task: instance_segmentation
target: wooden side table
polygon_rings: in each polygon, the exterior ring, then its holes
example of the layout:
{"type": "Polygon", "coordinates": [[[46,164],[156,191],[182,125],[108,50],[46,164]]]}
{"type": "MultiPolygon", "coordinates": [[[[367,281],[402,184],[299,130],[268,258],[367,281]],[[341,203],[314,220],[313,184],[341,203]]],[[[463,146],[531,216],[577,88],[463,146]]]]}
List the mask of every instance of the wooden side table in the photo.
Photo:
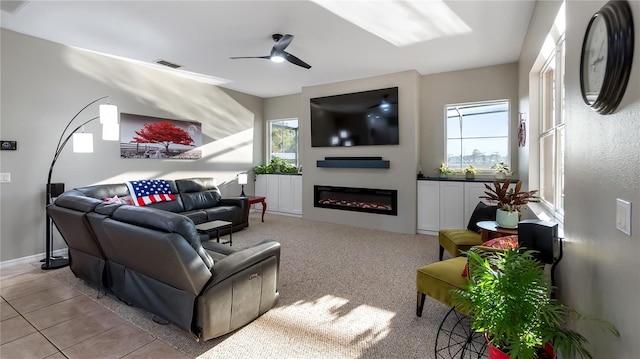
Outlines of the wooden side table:
{"type": "Polygon", "coordinates": [[[249,208],[247,209],[249,212],[251,205],[258,203],[262,203],[262,222],[264,222],[264,215],[267,208],[266,197],[262,196],[245,196],[248,198],[249,204],[249,208]]]}
{"type": "Polygon", "coordinates": [[[511,235],[517,235],[518,233],[517,228],[513,229],[500,227],[498,226],[496,221],[481,221],[476,224],[479,229],[480,227],[481,241],[485,242],[491,239],[511,235]]]}

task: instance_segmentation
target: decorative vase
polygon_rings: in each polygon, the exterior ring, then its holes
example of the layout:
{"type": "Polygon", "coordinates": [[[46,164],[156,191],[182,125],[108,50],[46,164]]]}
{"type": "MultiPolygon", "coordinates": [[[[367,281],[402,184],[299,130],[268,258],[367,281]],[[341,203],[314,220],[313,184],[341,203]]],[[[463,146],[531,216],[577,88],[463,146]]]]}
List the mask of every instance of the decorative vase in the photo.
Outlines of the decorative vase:
{"type": "Polygon", "coordinates": [[[508,228],[517,228],[519,220],[519,213],[516,211],[509,212],[501,209],[497,209],[496,214],[496,221],[499,227],[508,228]]]}
{"type": "Polygon", "coordinates": [[[468,180],[473,180],[475,176],[474,173],[468,172],[465,173],[465,178],[468,180]]]}
{"type": "Polygon", "coordinates": [[[439,177],[445,179],[447,178],[447,174],[445,173],[441,173],[440,172],[439,177]]]}
{"type": "Polygon", "coordinates": [[[495,177],[495,179],[499,180],[503,180],[506,179],[506,173],[504,172],[496,172],[495,177]]]}

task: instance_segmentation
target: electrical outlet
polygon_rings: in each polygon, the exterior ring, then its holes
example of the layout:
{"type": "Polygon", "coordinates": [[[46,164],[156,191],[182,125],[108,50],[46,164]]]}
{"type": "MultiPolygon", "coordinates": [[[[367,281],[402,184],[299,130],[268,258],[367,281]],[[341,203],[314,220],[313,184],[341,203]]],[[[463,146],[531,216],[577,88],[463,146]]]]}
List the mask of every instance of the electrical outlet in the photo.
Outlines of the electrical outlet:
{"type": "Polygon", "coordinates": [[[11,173],[0,173],[0,183],[2,183],[11,182],[11,173]]]}
{"type": "Polygon", "coordinates": [[[617,199],[616,210],[616,228],[626,234],[631,236],[631,203],[627,201],[621,199],[617,199]]]}

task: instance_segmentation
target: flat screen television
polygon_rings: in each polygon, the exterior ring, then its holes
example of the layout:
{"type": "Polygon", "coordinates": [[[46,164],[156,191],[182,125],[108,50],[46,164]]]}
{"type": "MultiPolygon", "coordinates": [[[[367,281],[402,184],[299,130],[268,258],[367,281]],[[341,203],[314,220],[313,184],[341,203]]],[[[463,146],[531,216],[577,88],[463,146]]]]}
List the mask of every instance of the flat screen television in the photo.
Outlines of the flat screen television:
{"type": "Polygon", "coordinates": [[[310,99],[311,115],[311,147],[317,147],[390,145],[399,145],[398,116],[398,87],[389,88],[310,99]]]}

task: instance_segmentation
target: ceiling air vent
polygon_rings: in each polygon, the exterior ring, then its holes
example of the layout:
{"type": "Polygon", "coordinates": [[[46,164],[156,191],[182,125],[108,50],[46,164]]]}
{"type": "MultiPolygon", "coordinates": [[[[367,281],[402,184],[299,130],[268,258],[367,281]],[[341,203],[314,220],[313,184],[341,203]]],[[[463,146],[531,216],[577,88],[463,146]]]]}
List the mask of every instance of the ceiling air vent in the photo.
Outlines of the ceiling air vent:
{"type": "Polygon", "coordinates": [[[154,63],[166,66],[174,69],[182,67],[181,65],[178,65],[165,60],[158,60],[154,63]]]}

